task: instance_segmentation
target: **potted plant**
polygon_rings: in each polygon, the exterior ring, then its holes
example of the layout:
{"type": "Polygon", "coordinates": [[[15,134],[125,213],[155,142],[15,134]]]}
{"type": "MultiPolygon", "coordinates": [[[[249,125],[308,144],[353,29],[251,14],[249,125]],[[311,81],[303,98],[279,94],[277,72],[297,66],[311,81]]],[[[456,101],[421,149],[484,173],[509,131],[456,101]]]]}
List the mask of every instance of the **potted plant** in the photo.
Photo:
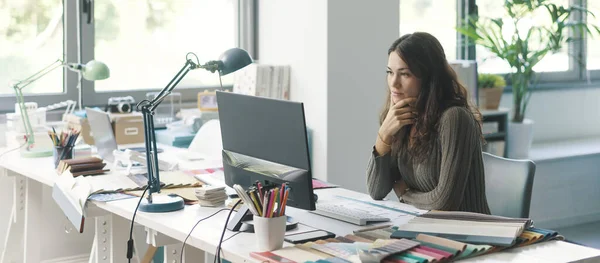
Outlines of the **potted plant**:
{"type": "Polygon", "coordinates": [[[499,75],[491,74],[483,74],[478,74],[478,95],[479,107],[482,109],[494,110],[498,109],[501,97],[506,83],[503,77],[499,75]]]}
{"type": "Polygon", "coordinates": [[[570,19],[577,13],[586,13],[590,16],[595,16],[583,7],[572,5],[568,7],[557,5],[547,0],[505,0],[504,8],[509,19],[479,17],[475,16],[469,18],[469,22],[465,25],[458,27],[457,31],[464,35],[475,43],[490,51],[493,55],[505,61],[510,65],[511,71],[508,75],[513,94],[512,118],[509,124],[507,143],[509,158],[527,158],[532,141],[533,121],[525,118],[526,111],[531,94],[530,87],[537,85],[538,77],[533,69],[545,56],[557,52],[566,47],[569,42],[581,40],[585,33],[592,33],[592,28],[596,33],[600,33],[599,27],[570,19]],[[540,20],[540,14],[544,14],[547,18],[540,20]],[[540,24],[535,24],[535,21],[544,21],[540,24]],[[572,36],[568,35],[572,32],[572,36]]]}

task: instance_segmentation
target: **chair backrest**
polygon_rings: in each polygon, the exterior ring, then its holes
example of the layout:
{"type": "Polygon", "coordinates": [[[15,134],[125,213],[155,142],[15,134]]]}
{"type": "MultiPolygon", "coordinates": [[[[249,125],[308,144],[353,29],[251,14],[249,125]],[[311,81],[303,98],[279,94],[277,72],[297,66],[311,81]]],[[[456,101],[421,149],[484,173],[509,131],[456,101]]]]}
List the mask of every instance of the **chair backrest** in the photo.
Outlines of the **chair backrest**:
{"type": "Polygon", "coordinates": [[[509,159],[497,156],[484,152],[483,158],[485,173],[485,184],[487,201],[492,214],[501,216],[512,217],[525,218],[529,217],[529,213],[531,197],[535,171],[535,163],[530,160],[523,160],[509,159]]]}

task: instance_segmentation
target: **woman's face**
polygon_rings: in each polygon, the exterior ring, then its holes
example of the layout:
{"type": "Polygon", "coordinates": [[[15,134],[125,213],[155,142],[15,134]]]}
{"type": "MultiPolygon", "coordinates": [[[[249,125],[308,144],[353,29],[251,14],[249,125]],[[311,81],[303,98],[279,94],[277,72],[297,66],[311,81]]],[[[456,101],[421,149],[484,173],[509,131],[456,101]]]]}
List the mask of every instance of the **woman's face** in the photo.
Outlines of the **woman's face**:
{"type": "Polygon", "coordinates": [[[388,58],[387,71],[387,82],[391,95],[392,101],[394,104],[405,98],[416,98],[420,92],[421,82],[415,75],[413,75],[408,66],[400,57],[396,52],[391,52],[388,58]]]}

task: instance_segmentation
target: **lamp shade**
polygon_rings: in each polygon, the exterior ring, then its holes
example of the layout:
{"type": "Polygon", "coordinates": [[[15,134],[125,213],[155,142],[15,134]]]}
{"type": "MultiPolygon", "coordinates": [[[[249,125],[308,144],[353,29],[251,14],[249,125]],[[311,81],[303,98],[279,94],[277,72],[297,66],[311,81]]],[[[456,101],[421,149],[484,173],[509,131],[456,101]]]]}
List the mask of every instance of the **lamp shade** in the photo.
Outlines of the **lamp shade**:
{"type": "Polygon", "coordinates": [[[233,48],[224,52],[219,58],[220,63],[219,68],[221,75],[226,75],[234,72],[240,69],[245,67],[253,62],[253,61],[249,54],[245,50],[238,48],[233,48]]]}
{"type": "Polygon", "coordinates": [[[109,78],[110,74],[110,71],[106,64],[102,62],[94,60],[91,60],[82,67],[81,72],[83,78],[90,81],[101,80],[109,78]]]}

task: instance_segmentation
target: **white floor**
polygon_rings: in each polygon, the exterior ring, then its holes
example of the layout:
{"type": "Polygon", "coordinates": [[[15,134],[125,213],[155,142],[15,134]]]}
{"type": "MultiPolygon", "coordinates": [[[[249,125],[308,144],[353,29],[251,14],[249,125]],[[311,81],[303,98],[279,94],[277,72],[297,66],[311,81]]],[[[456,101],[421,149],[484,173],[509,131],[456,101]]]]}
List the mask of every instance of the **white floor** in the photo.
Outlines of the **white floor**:
{"type": "Polygon", "coordinates": [[[556,229],[560,235],[564,235],[566,239],[582,245],[595,248],[600,250],[600,221],[598,222],[590,223],[568,227],[566,228],[556,229]]]}

